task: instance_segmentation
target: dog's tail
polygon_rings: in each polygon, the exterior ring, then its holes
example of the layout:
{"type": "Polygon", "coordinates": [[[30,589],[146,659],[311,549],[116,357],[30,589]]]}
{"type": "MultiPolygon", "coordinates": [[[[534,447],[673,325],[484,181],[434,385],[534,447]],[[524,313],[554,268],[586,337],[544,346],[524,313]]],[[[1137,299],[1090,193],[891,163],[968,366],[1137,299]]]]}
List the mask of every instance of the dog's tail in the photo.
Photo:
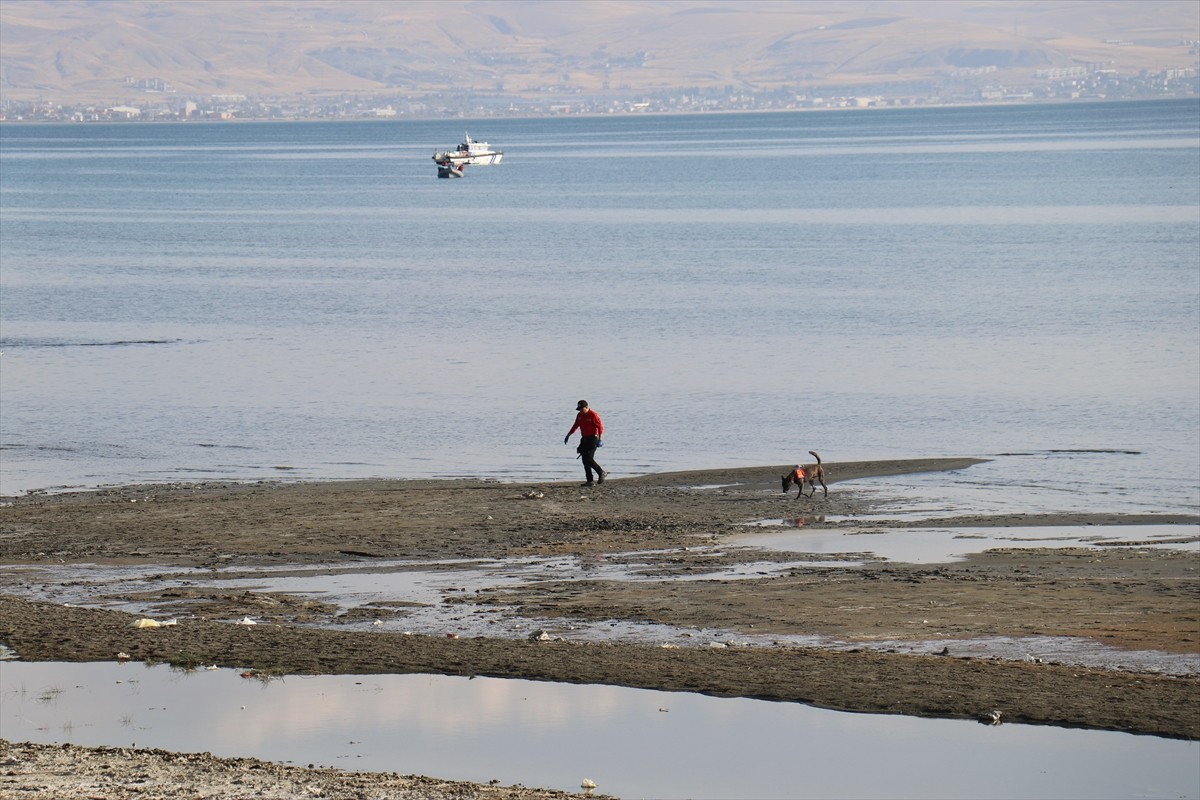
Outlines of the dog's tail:
{"type": "Polygon", "coordinates": [[[814,456],[818,465],[821,465],[821,459],[818,453],[814,451],[810,450],[809,453],[814,456]]]}

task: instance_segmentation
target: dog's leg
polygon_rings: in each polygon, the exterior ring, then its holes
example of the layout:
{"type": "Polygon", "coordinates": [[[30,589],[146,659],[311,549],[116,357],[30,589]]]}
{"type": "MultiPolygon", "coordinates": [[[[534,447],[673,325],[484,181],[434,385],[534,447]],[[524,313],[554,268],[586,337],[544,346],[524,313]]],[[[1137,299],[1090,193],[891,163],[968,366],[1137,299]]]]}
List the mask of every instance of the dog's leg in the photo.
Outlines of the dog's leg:
{"type": "MultiPolygon", "coordinates": [[[[816,451],[810,450],[809,453],[816,459],[816,464],[812,471],[810,479],[810,485],[813,478],[820,482],[824,492],[824,497],[828,497],[828,489],[824,479],[825,476],[821,457],[816,451]]],[[[815,483],[812,486],[813,495],[815,496],[815,483]]]]}

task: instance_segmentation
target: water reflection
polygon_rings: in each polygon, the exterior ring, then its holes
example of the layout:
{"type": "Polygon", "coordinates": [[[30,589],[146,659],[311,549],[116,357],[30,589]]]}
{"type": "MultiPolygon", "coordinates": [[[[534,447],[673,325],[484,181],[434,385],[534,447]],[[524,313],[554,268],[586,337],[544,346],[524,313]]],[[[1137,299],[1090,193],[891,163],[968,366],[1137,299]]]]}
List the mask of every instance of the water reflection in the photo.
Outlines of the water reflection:
{"type": "Polygon", "coordinates": [[[1172,524],[1165,525],[1061,526],[917,528],[884,529],[872,528],[844,528],[795,531],[804,527],[805,519],[784,518],[755,522],[755,528],[782,529],[778,532],[746,534],[735,538],[730,543],[787,552],[815,554],[859,554],[859,561],[884,560],[908,563],[945,563],[996,548],[1017,548],[1114,547],[1163,548],[1195,551],[1200,541],[1200,526],[1172,524]]]}
{"type": "Polygon", "coordinates": [[[827,798],[844,797],[981,798],[1069,798],[1200,797],[1200,743],[1105,732],[842,713],[792,704],[610,687],[420,675],[290,677],[266,682],[241,678],[236,670],[181,672],[142,664],[0,663],[0,726],[8,740],[117,746],[141,746],[361,770],[390,771],[576,791],[584,777],[596,781],[600,792],[631,798],[827,798]]]}

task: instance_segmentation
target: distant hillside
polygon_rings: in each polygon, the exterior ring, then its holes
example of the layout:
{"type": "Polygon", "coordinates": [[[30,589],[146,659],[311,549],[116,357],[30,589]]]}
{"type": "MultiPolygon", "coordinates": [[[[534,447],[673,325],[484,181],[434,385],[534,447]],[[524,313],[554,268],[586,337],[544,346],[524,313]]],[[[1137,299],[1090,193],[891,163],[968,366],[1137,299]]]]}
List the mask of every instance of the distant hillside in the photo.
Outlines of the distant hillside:
{"type": "Polygon", "coordinates": [[[1049,68],[1102,63],[1124,71],[1195,65],[1194,40],[1200,39],[1200,3],[1190,0],[561,0],[160,0],[3,0],[0,4],[0,91],[6,99],[110,102],[142,89],[170,88],[182,95],[317,96],[348,93],[415,95],[456,91],[521,96],[554,92],[598,94],[719,87],[760,91],[782,86],[832,87],[898,81],[993,68],[999,80],[1049,68]]]}

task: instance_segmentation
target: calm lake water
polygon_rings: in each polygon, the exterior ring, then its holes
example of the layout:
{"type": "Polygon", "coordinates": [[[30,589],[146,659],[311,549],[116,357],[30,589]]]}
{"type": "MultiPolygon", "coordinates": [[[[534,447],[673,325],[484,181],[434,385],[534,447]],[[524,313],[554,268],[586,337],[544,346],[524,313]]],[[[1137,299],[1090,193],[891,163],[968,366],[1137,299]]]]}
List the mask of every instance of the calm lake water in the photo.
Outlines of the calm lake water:
{"type": "Polygon", "coordinates": [[[594,781],[599,792],[625,798],[713,800],[798,800],[802,798],[1087,798],[1195,798],[1200,796],[1200,743],[1118,733],[1020,725],[985,726],[973,721],[842,713],[793,704],[601,686],[578,686],[545,682],[421,675],[295,676],[267,683],[239,678],[237,670],[182,672],[130,663],[60,664],[0,662],[0,723],[12,741],[148,747],[363,770],[423,774],[482,783],[520,784],[577,792],[584,778],[594,781]]]}
{"type": "MultiPolygon", "coordinates": [[[[599,460],[616,476],[678,469],[796,463],[814,448],[828,461],[949,455],[997,457],[952,479],[964,509],[1195,511],[1200,492],[1200,106],[1189,101],[848,112],[434,122],[0,126],[0,478],[5,494],[46,487],[199,479],[481,476],[504,480],[576,480],[583,472],[562,440],[581,396],[600,411],[608,428],[599,460]],[[431,154],[461,141],[465,130],[507,153],[499,167],[470,168],[462,180],[437,180],[431,154]]],[[[927,490],[918,477],[904,491],[927,490]]]]}

